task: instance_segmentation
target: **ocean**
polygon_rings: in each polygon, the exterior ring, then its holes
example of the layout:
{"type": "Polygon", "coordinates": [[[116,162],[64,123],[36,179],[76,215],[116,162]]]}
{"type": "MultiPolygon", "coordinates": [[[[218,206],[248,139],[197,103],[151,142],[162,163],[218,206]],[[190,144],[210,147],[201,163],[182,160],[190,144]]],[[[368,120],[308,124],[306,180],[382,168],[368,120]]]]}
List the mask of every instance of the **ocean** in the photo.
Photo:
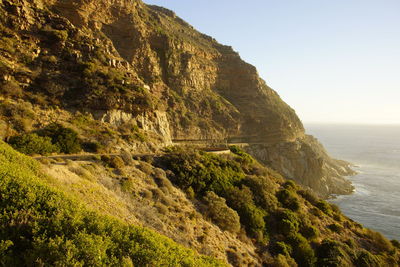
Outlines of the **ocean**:
{"type": "Polygon", "coordinates": [[[325,147],[330,155],[335,158],[349,161],[355,165],[354,169],[359,173],[355,176],[349,177],[355,187],[355,191],[352,195],[339,196],[335,199],[330,200],[330,202],[337,204],[345,215],[369,228],[380,232],[390,239],[395,239],[400,240],[400,125],[349,125],[305,124],[306,132],[316,137],[325,147]]]}

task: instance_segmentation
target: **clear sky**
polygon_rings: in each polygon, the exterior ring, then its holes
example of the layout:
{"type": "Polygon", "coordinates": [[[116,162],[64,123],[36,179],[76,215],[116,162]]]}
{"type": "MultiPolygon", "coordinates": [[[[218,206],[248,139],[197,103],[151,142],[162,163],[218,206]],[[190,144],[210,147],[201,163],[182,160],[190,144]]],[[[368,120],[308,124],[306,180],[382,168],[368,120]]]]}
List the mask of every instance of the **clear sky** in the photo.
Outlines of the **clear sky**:
{"type": "Polygon", "coordinates": [[[303,122],[368,123],[400,123],[400,0],[209,0],[144,0],[149,4],[155,4],[169,8],[200,31],[214,37],[221,43],[232,46],[244,60],[256,66],[262,78],[279,93],[283,100],[293,107],[303,122]]]}

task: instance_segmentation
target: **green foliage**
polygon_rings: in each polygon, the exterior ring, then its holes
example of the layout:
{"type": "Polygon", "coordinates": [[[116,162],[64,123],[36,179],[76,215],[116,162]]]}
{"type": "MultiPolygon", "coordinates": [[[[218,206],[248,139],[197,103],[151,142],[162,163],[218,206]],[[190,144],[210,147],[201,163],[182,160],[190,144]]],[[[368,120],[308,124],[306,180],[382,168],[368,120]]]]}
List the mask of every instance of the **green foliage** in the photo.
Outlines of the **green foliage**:
{"type": "Polygon", "coordinates": [[[303,190],[299,190],[298,193],[300,195],[309,202],[313,205],[316,206],[318,201],[320,200],[318,198],[311,190],[307,189],[308,190],[301,189],[303,190]]]}
{"type": "Polygon", "coordinates": [[[276,217],[278,221],[278,232],[286,236],[292,235],[296,235],[299,229],[300,223],[298,216],[293,212],[285,209],[278,212],[277,211],[276,217]]]}
{"type": "Polygon", "coordinates": [[[250,189],[245,186],[240,187],[232,187],[227,190],[224,194],[227,201],[228,205],[238,212],[240,218],[240,222],[244,225],[247,232],[252,236],[258,237],[259,241],[263,239],[265,231],[265,222],[264,217],[266,216],[266,212],[261,208],[255,205],[253,199],[253,195],[250,189]]]}
{"type": "Polygon", "coordinates": [[[176,185],[185,190],[187,190],[191,186],[197,196],[203,196],[208,191],[212,191],[221,196],[226,190],[236,184],[244,178],[244,174],[240,166],[237,162],[231,160],[227,160],[221,157],[211,154],[199,151],[185,151],[180,148],[173,148],[163,159],[168,169],[172,171],[175,175],[172,180],[176,185]]]}
{"type": "Polygon", "coordinates": [[[64,194],[46,184],[37,162],[16,152],[0,141],[0,194],[0,235],[3,241],[0,241],[0,264],[4,266],[121,266],[125,264],[141,266],[222,266],[223,264],[213,259],[195,254],[192,250],[181,247],[169,239],[146,229],[129,225],[109,217],[101,216],[95,212],[89,211],[64,194]]]}
{"type": "Polygon", "coordinates": [[[332,208],[331,207],[329,203],[323,200],[321,200],[316,203],[316,207],[320,209],[323,212],[329,216],[332,216],[333,214],[332,208]]]}
{"type": "Polygon", "coordinates": [[[378,267],[383,266],[381,261],[378,256],[376,256],[365,250],[362,250],[359,254],[355,262],[355,265],[358,267],[378,267]]]}
{"type": "Polygon", "coordinates": [[[15,136],[10,138],[9,143],[12,147],[24,154],[31,155],[35,154],[46,155],[55,152],[59,152],[58,146],[54,145],[50,137],[45,137],[39,136],[35,133],[23,134],[25,135],[15,136]]]}
{"type": "Polygon", "coordinates": [[[229,207],[233,209],[239,214],[241,223],[244,227],[249,235],[255,237],[260,241],[264,239],[265,235],[265,221],[266,211],[254,204],[252,191],[246,186],[240,185],[243,181],[245,174],[241,166],[237,161],[231,160],[215,155],[198,151],[185,151],[179,148],[172,148],[164,158],[164,165],[175,174],[171,178],[174,183],[187,192],[192,187],[196,197],[200,197],[204,196],[206,192],[211,191],[220,196],[225,198],[229,207]]]}
{"type": "Polygon", "coordinates": [[[325,239],[318,247],[316,251],[316,252],[318,259],[317,266],[326,267],[339,267],[348,265],[345,260],[346,255],[342,248],[342,244],[336,241],[328,239],[325,239]]]}
{"type": "Polygon", "coordinates": [[[244,165],[246,165],[254,163],[255,161],[249,154],[243,151],[240,147],[236,146],[229,146],[230,151],[233,153],[238,156],[238,160],[244,165]]]}
{"type": "Polygon", "coordinates": [[[226,205],[226,201],[223,197],[219,197],[213,192],[207,192],[206,196],[204,197],[204,201],[207,206],[206,215],[217,225],[223,230],[226,230],[234,233],[238,233],[240,229],[240,220],[239,216],[236,211],[230,208],[226,205]]]}
{"type": "Polygon", "coordinates": [[[284,188],[288,190],[296,190],[297,188],[297,187],[296,183],[292,180],[287,180],[283,185],[284,188]]]}
{"type": "Polygon", "coordinates": [[[68,38],[68,32],[64,30],[59,30],[53,29],[49,27],[45,27],[42,31],[42,33],[46,35],[48,39],[48,41],[52,43],[55,42],[65,42],[68,38]]]}
{"type": "Polygon", "coordinates": [[[391,241],[392,245],[398,249],[400,249],[400,242],[397,240],[391,240],[390,243],[391,241]]]}
{"type": "Polygon", "coordinates": [[[301,235],[299,234],[295,234],[288,237],[288,243],[290,244],[293,249],[292,256],[300,266],[314,266],[315,263],[317,259],[316,259],[314,251],[311,247],[307,240],[301,235]]]}
{"type": "MultiPolygon", "coordinates": [[[[296,193],[290,190],[286,189],[281,189],[283,190],[278,191],[276,195],[279,202],[284,206],[282,207],[288,208],[294,211],[298,211],[300,208],[300,203],[296,195],[296,193]]],[[[288,188],[291,188],[289,185],[288,188]]]]}
{"type": "Polygon", "coordinates": [[[342,226],[336,223],[334,223],[329,225],[328,224],[327,228],[334,232],[338,233],[342,232],[343,228],[342,226]]]}
{"type": "Polygon", "coordinates": [[[274,254],[281,254],[288,257],[289,256],[292,254],[292,247],[284,242],[280,241],[274,244],[273,249],[274,254]]]}
{"type": "Polygon", "coordinates": [[[374,249],[375,249],[381,252],[390,251],[394,249],[394,248],[391,242],[385,237],[380,233],[378,232],[373,231],[369,229],[366,229],[367,235],[371,239],[373,240],[374,245],[374,249]]]}
{"type": "Polygon", "coordinates": [[[318,229],[315,227],[311,225],[304,225],[306,226],[302,226],[300,232],[303,236],[310,240],[315,238],[318,237],[319,233],[318,229]]]}
{"type": "Polygon", "coordinates": [[[73,130],[69,128],[63,127],[61,124],[53,123],[42,129],[38,133],[39,135],[49,137],[51,138],[53,144],[54,144],[59,148],[60,152],[68,154],[75,153],[81,151],[81,142],[78,137],[78,134],[73,130]]]}
{"type": "Polygon", "coordinates": [[[261,207],[268,212],[272,212],[276,210],[278,205],[278,201],[275,195],[276,182],[271,179],[268,179],[264,176],[256,176],[248,176],[243,180],[243,184],[247,186],[251,191],[253,195],[254,202],[257,206],[261,207]]]}

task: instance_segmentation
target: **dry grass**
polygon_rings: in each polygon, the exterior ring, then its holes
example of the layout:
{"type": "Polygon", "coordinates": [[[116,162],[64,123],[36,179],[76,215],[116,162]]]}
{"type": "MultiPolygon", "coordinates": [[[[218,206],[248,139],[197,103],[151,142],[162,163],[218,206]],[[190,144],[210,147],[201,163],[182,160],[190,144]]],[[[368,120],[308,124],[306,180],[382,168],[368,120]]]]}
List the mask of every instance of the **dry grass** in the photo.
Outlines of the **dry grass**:
{"type": "Polygon", "coordinates": [[[183,192],[173,186],[166,177],[165,173],[162,169],[157,169],[145,162],[135,162],[130,166],[123,167],[128,177],[120,176],[111,170],[94,162],[69,162],[65,165],[43,165],[46,172],[57,179],[50,181],[53,185],[69,193],[91,208],[128,222],[149,227],[167,236],[184,245],[206,254],[222,259],[227,260],[228,245],[235,248],[239,254],[248,255],[241,258],[241,264],[246,265],[257,262],[256,258],[249,255],[254,255],[255,248],[250,242],[246,243],[241,241],[233,234],[221,231],[218,227],[203,218],[194,205],[183,192]],[[127,187],[126,181],[130,181],[127,187]]]}

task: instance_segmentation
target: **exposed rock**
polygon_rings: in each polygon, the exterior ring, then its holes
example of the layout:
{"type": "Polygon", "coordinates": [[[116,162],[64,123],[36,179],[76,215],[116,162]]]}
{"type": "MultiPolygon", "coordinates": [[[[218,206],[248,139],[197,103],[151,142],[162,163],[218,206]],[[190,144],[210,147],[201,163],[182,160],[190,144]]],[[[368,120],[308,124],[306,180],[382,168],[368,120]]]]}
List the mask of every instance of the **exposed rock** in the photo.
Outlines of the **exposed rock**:
{"type": "Polygon", "coordinates": [[[198,32],[171,11],[159,7],[146,5],[141,0],[74,0],[68,1],[54,0],[0,1],[1,25],[11,25],[7,35],[12,36],[15,48],[0,53],[5,65],[0,77],[13,77],[26,94],[20,97],[44,100],[49,104],[76,110],[105,110],[95,116],[102,121],[117,126],[132,120],[145,130],[152,132],[166,144],[171,144],[171,139],[235,139],[250,143],[258,143],[249,147],[249,152],[286,176],[297,180],[324,196],[331,193],[348,193],[352,187],[340,177],[349,173],[342,162],[330,159],[318,143],[305,136],[304,127],[294,111],[260,78],[255,67],[243,61],[231,47],[219,44],[213,38],[198,32]],[[30,64],[25,63],[27,56],[34,59],[30,64]]]}
{"type": "Polygon", "coordinates": [[[354,188],[349,181],[342,177],[355,174],[350,167],[350,163],[330,158],[323,146],[313,137],[308,135],[302,138],[299,138],[293,142],[286,142],[270,145],[254,144],[246,148],[248,152],[255,156],[259,160],[282,174],[286,178],[292,179],[313,190],[323,197],[328,197],[332,194],[348,194],[352,193],[354,188]]]}

